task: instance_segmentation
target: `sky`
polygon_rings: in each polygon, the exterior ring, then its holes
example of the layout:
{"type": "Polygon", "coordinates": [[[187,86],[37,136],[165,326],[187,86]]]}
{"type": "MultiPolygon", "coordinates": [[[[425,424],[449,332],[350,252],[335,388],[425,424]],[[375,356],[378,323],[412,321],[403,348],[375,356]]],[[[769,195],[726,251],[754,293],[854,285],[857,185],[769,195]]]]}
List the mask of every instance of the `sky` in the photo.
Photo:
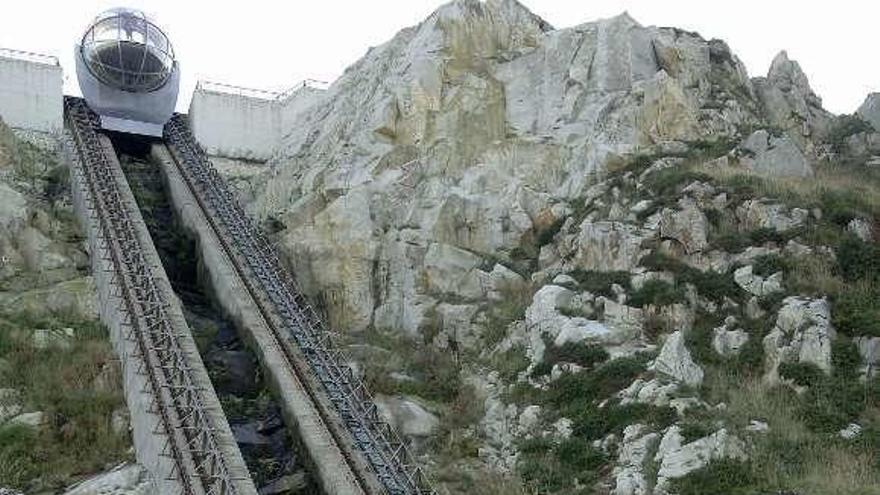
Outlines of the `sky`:
{"type": "MultiPolygon", "coordinates": [[[[0,10],[0,47],[56,55],[65,69],[65,90],[77,95],[72,48],[94,16],[109,7],[124,6],[139,8],[155,19],[171,38],[183,73],[179,110],[185,110],[196,80],[208,80],[268,90],[283,90],[304,79],[334,80],[371,47],[384,43],[402,28],[419,23],[444,2],[437,0],[284,0],[213,1],[193,0],[27,0],[6,3],[0,10]]],[[[524,4],[558,29],[627,12],[643,25],[674,26],[699,33],[705,38],[723,38],[746,66],[751,76],[765,75],[774,56],[784,48],[800,64],[827,109],[836,113],[853,113],[870,91],[880,91],[880,63],[875,62],[876,20],[880,11],[880,2],[864,0],[809,1],[799,0],[734,0],[722,2],[703,0],[523,0],[524,4]]]]}

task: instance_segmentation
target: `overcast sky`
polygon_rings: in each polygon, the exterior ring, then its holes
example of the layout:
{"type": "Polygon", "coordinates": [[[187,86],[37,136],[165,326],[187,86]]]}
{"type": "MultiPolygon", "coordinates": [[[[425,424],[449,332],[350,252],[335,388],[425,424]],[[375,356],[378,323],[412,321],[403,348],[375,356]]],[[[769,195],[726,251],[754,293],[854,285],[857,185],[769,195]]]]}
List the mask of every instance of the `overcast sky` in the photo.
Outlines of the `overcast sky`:
{"type": "MultiPolygon", "coordinates": [[[[77,92],[72,62],[72,47],[92,18],[106,8],[123,5],[142,9],[155,18],[171,37],[184,74],[180,109],[185,108],[196,79],[207,79],[257,88],[281,90],[306,77],[331,81],[369,49],[391,38],[399,30],[422,20],[444,2],[433,0],[206,1],[198,0],[22,0],[4,2],[0,19],[0,46],[58,55],[65,69],[68,92],[77,92]]],[[[799,62],[828,109],[837,113],[853,113],[869,91],[880,91],[880,63],[876,58],[877,38],[876,24],[880,10],[880,2],[863,0],[808,1],[800,0],[734,0],[722,2],[703,0],[527,0],[523,3],[559,29],[627,11],[643,25],[675,26],[698,32],[706,38],[723,38],[746,65],[752,76],[765,75],[773,56],[784,48],[799,62]]]]}

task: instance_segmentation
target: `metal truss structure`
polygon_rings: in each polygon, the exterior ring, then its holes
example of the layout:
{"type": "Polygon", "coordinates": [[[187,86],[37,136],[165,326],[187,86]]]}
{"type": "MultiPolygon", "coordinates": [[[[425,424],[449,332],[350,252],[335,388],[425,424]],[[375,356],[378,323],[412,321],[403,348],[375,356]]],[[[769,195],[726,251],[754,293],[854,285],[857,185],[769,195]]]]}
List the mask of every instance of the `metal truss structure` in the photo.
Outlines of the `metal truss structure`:
{"type": "Polygon", "coordinates": [[[379,481],[384,492],[393,495],[437,495],[429,482],[393,429],[380,418],[377,408],[364,383],[354,375],[345,358],[333,343],[325,323],[279,260],[275,251],[261,232],[251,221],[228,186],[195,140],[183,116],[175,115],[165,128],[165,141],[183,177],[249,290],[279,342],[291,366],[307,373],[311,379],[306,381],[310,393],[355,472],[366,470],[379,481]]]}
{"type": "Polygon", "coordinates": [[[143,391],[151,397],[151,412],[158,417],[155,433],[166,438],[162,454],[173,461],[173,469],[169,476],[178,481],[184,495],[234,495],[236,490],[218,441],[211,417],[202,397],[203,390],[197,385],[190,366],[190,358],[182,347],[168,311],[168,296],[157,286],[154,271],[144,254],[143,244],[133,221],[130,203],[126,201],[120,188],[121,177],[117,174],[97,131],[100,127],[98,120],[81,99],[65,98],[65,112],[70,132],[67,147],[71,154],[72,171],[83,188],[83,196],[93,224],[97,227],[100,251],[92,256],[101,256],[110,266],[112,287],[121,304],[119,311],[125,339],[133,343],[139,363],[138,373],[145,377],[146,387],[143,391]]]}

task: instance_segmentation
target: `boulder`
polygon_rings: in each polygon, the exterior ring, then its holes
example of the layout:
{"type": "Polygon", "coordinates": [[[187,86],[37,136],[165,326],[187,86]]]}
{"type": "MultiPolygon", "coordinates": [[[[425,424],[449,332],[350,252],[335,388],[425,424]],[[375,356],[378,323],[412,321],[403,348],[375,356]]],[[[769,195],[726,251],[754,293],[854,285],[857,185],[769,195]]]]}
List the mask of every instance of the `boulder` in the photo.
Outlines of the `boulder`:
{"type": "Polygon", "coordinates": [[[856,112],[858,116],[869,123],[876,131],[880,131],[880,93],[875,92],[868,95],[865,100],[856,112]]]}
{"type": "Polygon", "coordinates": [[[534,365],[542,362],[545,349],[545,340],[550,340],[554,346],[561,346],[567,343],[589,342],[607,346],[617,346],[637,338],[641,330],[640,321],[640,310],[624,306],[604,298],[599,298],[605,306],[605,323],[579,316],[568,316],[562,312],[573,307],[578,299],[573,291],[556,285],[546,285],[536,292],[530,305],[525,311],[525,322],[529,343],[527,352],[534,365]]]}
{"type": "Polygon", "coordinates": [[[628,271],[636,267],[639,261],[648,251],[641,247],[643,241],[651,237],[653,233],[633,225],[616,222],[596,222],[584,221],[581,225],[572,254],[571,268],[580,268],[585,270],[606,271],[628,271]]]}
{"type": "Polygon", "coordinates": [[[22,413],[8,420],[8,424],[13,425],[23,426],[31,428],[38,428],[44,424],[46,419],[44,413],[39,411],[34,412],[22,413]]]}
{"type": "Polygon", "coordinates": [[[746,460],[745,446],[741,440],[731,434],[725,429],[721,429],[710,435],[685,444],[679,425],[672,425],[664,434],[654,459],[660,466],[658,473],[656,488],[665,492],[671,480],[677,479],[706,466],[714,460],[729,459],[746,460]]]}
{"type": "Polygon", "coordinates": [[[788,137],[795,141],[801,149],[812,151],[814,141],[818,141],[828,133],[834,116],[822,108],[822,101],[813,91],[806,76],[797,62],[789,59],[788,54],[783,50],[772,61],[767,77],[754,79],[756,89],[771,124],[785,131],[788,137]]]}
{"type": "Polygon", "coordinates": [[[746,265],[734,271],[734,280],[742,289],[751,294],[758,297],[763,297],[783,291],[782,283],[783,273],[779,272],[773,274],[766,278],[766,279],[753,273],[753,265],[746,265]]]}
{"type": "Polygon", "coordinates": [[[763,340],[765,352],[765,380],[769,383],[777,383],[779,379],[778,368],[781,363],[788,362],[810,363],[829,374],[832,366],[831,353],[831,345],[836,333],[830,321],[830,308],[827,300],[796,297],[788,297],[783,301],[783,305],[778,314],[774,328],[763,340]]]}
{"type": "Polygon", "coordinates": [[[728,330],[725,326],[714,328],[712,344],[714,350],[720,355],[724,357],[731,357],[738,354],[743,346],[748,342],[749,334],[742,330],[728,330]]]}
{"type": "Polygon", "coordinates": [[[63,495],[158,495],[147,471],[140,465],[124,464],[109,472],[100,474],[93,477],[68,489],[63,495]]]}
{"type": "Polygon", "coordinates": [[[847,225],[846,230],[852,233],[865,242],[873,242],[873,225],[867,220],[860,218],[854,218],[847,225]]]}
{"type": "Polygon", "coordinates": [[[695,387],[699,387],[702,383],[704,375],[703,370],[693,360],[685,344],[684,337],[681,331],[677,331],[668,336],[657,358],[654,363],[654,370],[661,375],[665,376],[689,386],[695,387]]]}
{"type": "Polygon", "coordinates": [[[412,438],[425,438],[436,434],[439,428],[439,419],[418,403],[408,398],[377,395],[374,400],[382,417],[399,432],[403,435],[412,438]]]}
{"type": "Polygon", "coordinates": [[[692,254],[704,250],[708,245],[708,237],[709,223],[705,215],[691,198],[686,197],[679,200],[678,209],[665,209],[661,212],[660,227],[660,237],[677,240],[684,249],[685,253],[692,254]]]}
{"type": "Polygon", "coordinates": [[[742,229],[751,230],[763,228],[783,232],[802,226],[809,216],[809,212],[799,208],[790,209],[781,204],[771,202],[767,200],[751,199],[743,202],[736,210],[736,215],[742,229]]]}
{"type": "Polygon", "coordinates": [[[814,173],[811,166],[801,150],[786,136],[778,137],[770,135],[766,130],[758,130],[753,133],[740,144],[740,164],[750,170],[761,175],[780,177],[811,177],[814,173]]]}
{"type": "Polygon", "coordinates": [[[659,434],[651,432],[644,424],[631,424],[624,429],[622,445],[620,449],[617,462],[612,473],[615,485],[611,495],[646,495],[650,493],[650,484],[646,477],[645,468],[655,444],[659,439],[659,434]]]}

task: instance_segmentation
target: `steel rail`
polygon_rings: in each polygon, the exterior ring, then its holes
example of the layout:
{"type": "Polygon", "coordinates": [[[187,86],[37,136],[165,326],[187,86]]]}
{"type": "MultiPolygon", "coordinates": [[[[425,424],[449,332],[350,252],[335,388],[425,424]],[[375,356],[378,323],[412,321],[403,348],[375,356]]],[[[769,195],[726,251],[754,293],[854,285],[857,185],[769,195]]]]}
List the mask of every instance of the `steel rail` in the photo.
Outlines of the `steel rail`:
{"type": "Polygon", "coordinates": [[[167,296],[156,284],[152,268],[144,254],[141,241],[118,183],[118,178],[97,131],[100,127],[96,117],[81,99],[67,97],[65,101],[65,112],[72,138],[74,173],[81,179],[88,207],[98,225],[100,239],[105,243],[104,250],[112,267],[112,284],[119,290],[122,306],[123,327],[131,328],[125,338],[134,342],[142,365],[138,372],[146,376],[146,386],[151,397],[151,411],[158,416],[159,422],[154,433],[165,435],[167,452],[162,454],[172,459],[173,467],[170,476],[178,481],[184,494],[236,495],[237,491],[215,434],[216,431],[189,364],[189,357],[181,345],[167,308],[167,296]]]}
{"type": "MultiPolygon", "coordinates": [[[[297,354],[307,363],[310,373],[322,390],[309,393],[319,393],[332,404],[334,411],[323,410],[325,420],[346,432],[348,439],[340,439],[341,447],[352,446],[380,482],[385,493],[396,495],[436,495],[435,491],[402,442],[391,427],[380,418],[377,407],[362,381],[355,377],[344,357],[336,348],[322,319],[309,303],[295,281],[283,267],[271,245],[250,220],[225,182],[213,167],[204,151],[199,147],[182,117],[177,114],[165,127],[166,144],[182,176],[226,249],[230,258],[241,260],[236,267],[258,304],[267,299],[269,304],[262,310],[275,315],[266,321],[278,321],[280,328],[271,329],[279,333],[278,340],[295,345],[280,347],[289,354],[294,346],[297,354]]],[[[287,355],[292,368],[296,366],[296,356],[287,355]]],[[[323,401],[316,400],[320,411],[323,401]]],[[[306,380],[309,386],[314,380],[306,380]]]]}

